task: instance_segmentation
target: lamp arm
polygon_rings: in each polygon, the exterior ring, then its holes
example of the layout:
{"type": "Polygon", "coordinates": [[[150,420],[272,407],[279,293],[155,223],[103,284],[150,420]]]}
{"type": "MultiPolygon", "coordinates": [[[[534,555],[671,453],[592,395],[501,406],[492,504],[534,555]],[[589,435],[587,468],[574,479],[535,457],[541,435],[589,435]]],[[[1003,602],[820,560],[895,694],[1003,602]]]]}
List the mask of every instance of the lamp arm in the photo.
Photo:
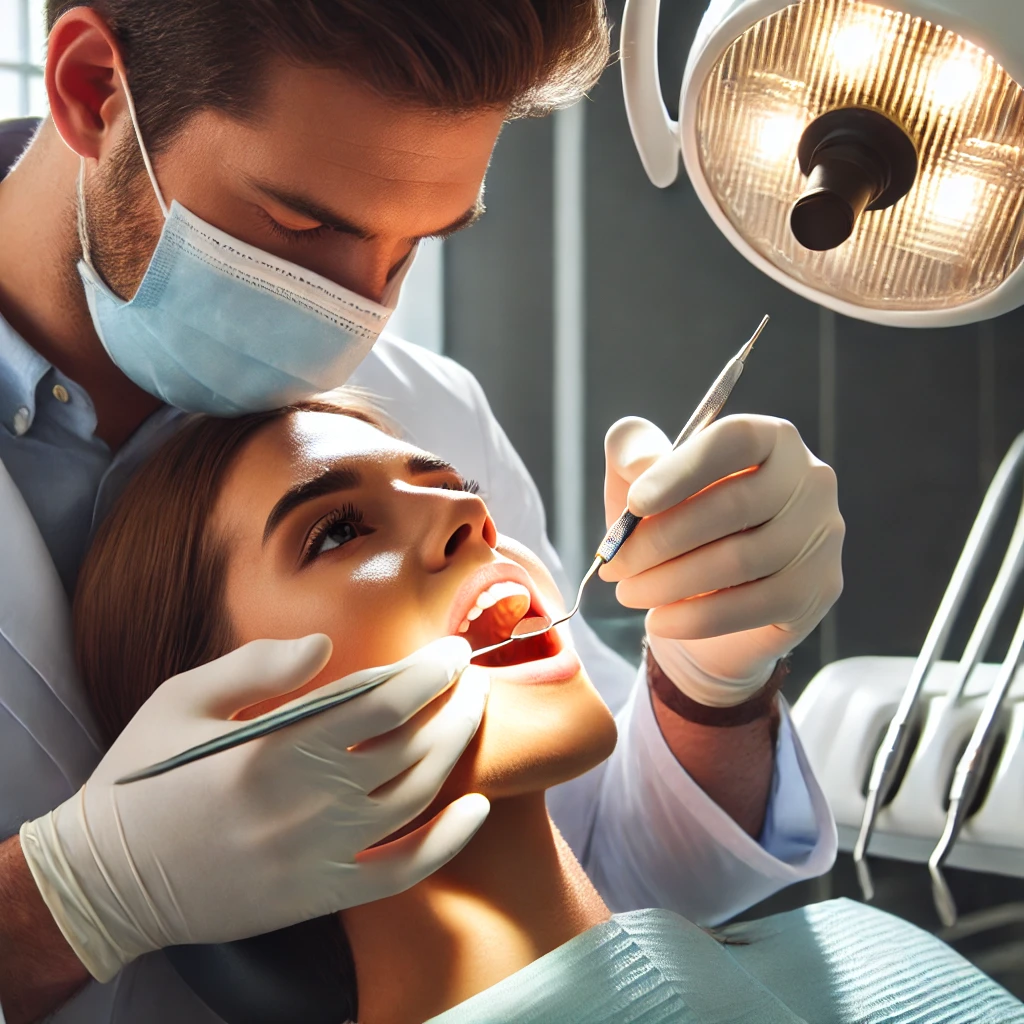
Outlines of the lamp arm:
{"type": "Polygon", "coordinates": [[[679,173],[680,155],[678,123],[671,118],[665,105],[660,86],[657,47],[660,0],[627,0],[624,10],[620,41],[623,88],[627,115],[632,134],[646,172],[654,185],[665,189],[675,181],[679,173]]]}

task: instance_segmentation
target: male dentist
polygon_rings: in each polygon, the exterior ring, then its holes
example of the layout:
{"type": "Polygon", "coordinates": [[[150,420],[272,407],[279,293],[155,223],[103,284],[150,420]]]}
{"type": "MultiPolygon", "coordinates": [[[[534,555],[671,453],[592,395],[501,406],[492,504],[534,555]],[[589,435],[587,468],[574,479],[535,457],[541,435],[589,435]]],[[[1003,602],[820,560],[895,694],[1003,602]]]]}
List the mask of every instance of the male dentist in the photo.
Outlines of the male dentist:
{"type": "MultiPolygon", "coordinates": [[[[468,795],[404,841],[360,854],[425,809],[480,722],[487,682],[458,640],[443,640],[414,656],[394,682],[316,721],[319,774],[295,742],[313,743],[308,725],[129,788],[111,785],[121,774],[229,728],[233,710],[299,686],[325,663],[324,637],[257,642],[163,685],[107,752],[76,680],[68,638],[68,599],[92,529],[121,483],[188,410],[226,415],[275,406],[349,381],[371,388],[410,438],[478,480],[501,529],[544,554],[558,575],[537,491],[471,375],[453,362],[380,335],[419,240],[466,228],[480,213],[484,173],[503,122],[574,101],[595,81],[609,57],[602,0],[48,0],[47,120],[8,124],[0,142],[0,362],[0,837],[0,1001],[9,1024],[54,1014],[53,1021],[217,1021],[171,968],[161,949],[263,933],[406,888],[460,850],[487,814],[484,798],[468,795]],[[351,745],[388,732],[373,776],[388,795],[351,794],[347,814],[323,805],[322,792],[344,769],[351,745]],[[408,720],[453,684],[453,696],[441,710],[408,720]],[[303,872],[282,853],[302,848],[303,872]],[[252,778],[281,780],[270,793],[252,778]]],[[[785,655],[816,626],[841,591],[842,525],[833,473],[809,452],[791,424],[761,416],[726,416],[675,453],[660,430],[640,419],[621,420],[607,434],[606,510],[648,516],[604,575],[627,607],[648,609],[646,662],[638,675],[577,620],[572,631],[590,674],[619,719],[619,747],[606,765],[551,796],[554,817],[612,909],[664,905],[706,922],[719,921],[791,882],[827,871],[835,852],[834,826],[777,694],[785,655]]]]}

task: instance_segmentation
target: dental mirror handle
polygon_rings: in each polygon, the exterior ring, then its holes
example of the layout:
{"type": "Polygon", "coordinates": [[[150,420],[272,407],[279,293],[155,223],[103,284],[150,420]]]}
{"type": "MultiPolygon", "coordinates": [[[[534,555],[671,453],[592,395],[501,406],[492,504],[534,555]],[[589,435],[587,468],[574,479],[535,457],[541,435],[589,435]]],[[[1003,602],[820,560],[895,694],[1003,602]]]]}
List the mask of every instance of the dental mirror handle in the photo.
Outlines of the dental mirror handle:
{"type": "Polygon", "coordinates": [[[115,780],[115,785],[127,784],[156,776],[262,737],[296,723],[346,703],[374,689],[393,678],[397,673],[397,669],[391,667],[346,691],[326,696],[319,696],[297,706],[270,713],[248,724],[115,780]]]}
{"type": "MultiPolygon", "coordinates": [[[[672,450],[677,449],[691,437],[714,421],[726,403],[745,367],[745,359],[769,320],[769,316],[765,315],[751,337],[740,350],[726,365],[714,382],[673,443],[672,450]]],[[[606,564],[613,558],[641,521],[641,517],[637,517],[626,509],[607,531],[595,554],[595,559],[606,564]]]]}

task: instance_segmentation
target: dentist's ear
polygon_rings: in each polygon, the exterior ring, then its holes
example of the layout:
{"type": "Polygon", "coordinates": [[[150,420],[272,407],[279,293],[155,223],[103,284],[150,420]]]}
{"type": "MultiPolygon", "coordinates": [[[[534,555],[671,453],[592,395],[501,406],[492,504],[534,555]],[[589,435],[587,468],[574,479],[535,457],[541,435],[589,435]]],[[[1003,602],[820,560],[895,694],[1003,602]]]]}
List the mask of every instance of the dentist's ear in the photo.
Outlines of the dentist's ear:
{"type": "Polygon", "coordinates": [[[127,106],[117,70],[121,65],[119,46],[110,28],[94,9],[82,6],[67,11],[53,26],[48,38],[45,80],[51,117],[58,132],[67,146],[81,157],[97,159],[109,154],[121,135],[121,122],[128,117],[127,106]]]}

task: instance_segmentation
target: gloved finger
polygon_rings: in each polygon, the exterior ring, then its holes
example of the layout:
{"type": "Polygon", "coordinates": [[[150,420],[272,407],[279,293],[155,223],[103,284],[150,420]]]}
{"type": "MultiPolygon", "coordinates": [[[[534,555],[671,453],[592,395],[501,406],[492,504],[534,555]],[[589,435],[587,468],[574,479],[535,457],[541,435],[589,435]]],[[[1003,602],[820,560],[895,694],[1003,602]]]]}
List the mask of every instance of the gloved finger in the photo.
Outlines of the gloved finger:
{"type": "Polygon", "coordinates": [[[833,523],[833,508],[822,510],[816,496],[805,488],[799,488],[797,493],[778,516],[761,526],[730,535],[622,580],[617,584],[616,597],[626,607],[651,608],[766,578],[805,558],[820,557],[820,543],[823,531],[833,523]]]}
{"type": "Polygon", "coordinates": [[[626,507],[629,485],[663,455],[671,449],[671,442],[656,425],[641,417],[627,417],[619,420],[610,427],[605,437],[606,474],[604,494],[607,526],[616,521],[626,507]]]}
{"type": "Polygon", "coordinates": [[[784,626],[793,647],[819,623],[842,591],[841,551],[842,531],[825,527],[814,545],[809,547],[806,558],[767,578],[732,588],[653,608],[647,616],[648,631],[664,638],[689,640],[733,634],[769,626],[784,626]]]}
{"type": "Polygon", "coordinates": [[[297,689],[316,676],[330,658],[332,647],[330,638],[323,634],[313,634],[302,638],[291,640],[260,639],[244,645],[218,659],[168,680],[158,689],[162,699],[186,703],[196,715],[227,721],[231,715],[253,704],[297,689]]]}
{"type": "MultiPolygon", "coordinates": [[[[361,902],[369,903],[406,890],[436,871],[461,851],[481,826],[489,813],[490,805],[486,797],[475,793],[462,796],[450,804],[429,821],[407,835],[386,844],[364,851],[356,856],[356,864],[359,880],[358,885],[347,887],[350,892],[358,892],[361,902]]],[[[348,906],[357,905],[349,901],[348,906]]]]}
{"type": "MultiPolygon", "coordinates": [[[[459,703],[453,708],[448,704],[438,712],[438,717],[445,723],[436,736],[435,741],[422,758],[406,771],[370,794],[377,805],[381,828],[373,841],[379,840],[414,818],[430,805],[476,733],[482,716],[468,700],[465,704],[459,703]]],[[[475,683],[481,679],[481,674],[471,673],[470,682],[475,683]]]]}
{"type": "MultiPolygon", "coordinates": [[[[783,511],[812,468],[805,461],[801,465],[795,460],[777,460],[774,452],[763,465],[753,470],[733,476],[658,514],[644,519],[613,559],[600,569],[601,578],[607,582],[617,582],[730,535],[767,523],[783,511]]],[[[832,475],[832,506],[835,502],[834,473],[832,475]]],[[[831,470],[819,463],[821,469],[831,474],[831,470]]],[[[822,506],[829,503],[822,498],[822,506]]]]}
{"type": "Polygon", "coordinates": [[[628,495],[628,510],[641,517],[658,514],[725,478],[765,462],[779,444],[800,451],[806,449],[796,429],[786,421],[764,416],[734,415],[716,421],[650,467],[631,485],[628,495]]]}
{"type": "MultiPolygon", "coordinates": [[[[325,685],[316,691],[317,697],[349,690],[387,670],[395,670],[395,675],[371,691],[309,720],[329,732],[338,748],[346,748],[391,731],[403,724],[451,685],[469,663],[472,651],[464,637],[448,636],[434,641],[391,666],[379,666],[357,672],[325,685]]],[[[275,710],[284,710],[309,699],[308,694],[275,710]]]]}
{"type": "Polygon", "coordinates": [[[431,715],[425,711],[386,735],[369,741],[352,752],[346,762],[346,772],[365,792],[370,793],[385,785],[418,763],[437,747],[446,747],[454,764],[476,731],[482,718],[489,689],[489,677],[485,669],[471,665],[463,671],[446,704],[431,715]]]}

